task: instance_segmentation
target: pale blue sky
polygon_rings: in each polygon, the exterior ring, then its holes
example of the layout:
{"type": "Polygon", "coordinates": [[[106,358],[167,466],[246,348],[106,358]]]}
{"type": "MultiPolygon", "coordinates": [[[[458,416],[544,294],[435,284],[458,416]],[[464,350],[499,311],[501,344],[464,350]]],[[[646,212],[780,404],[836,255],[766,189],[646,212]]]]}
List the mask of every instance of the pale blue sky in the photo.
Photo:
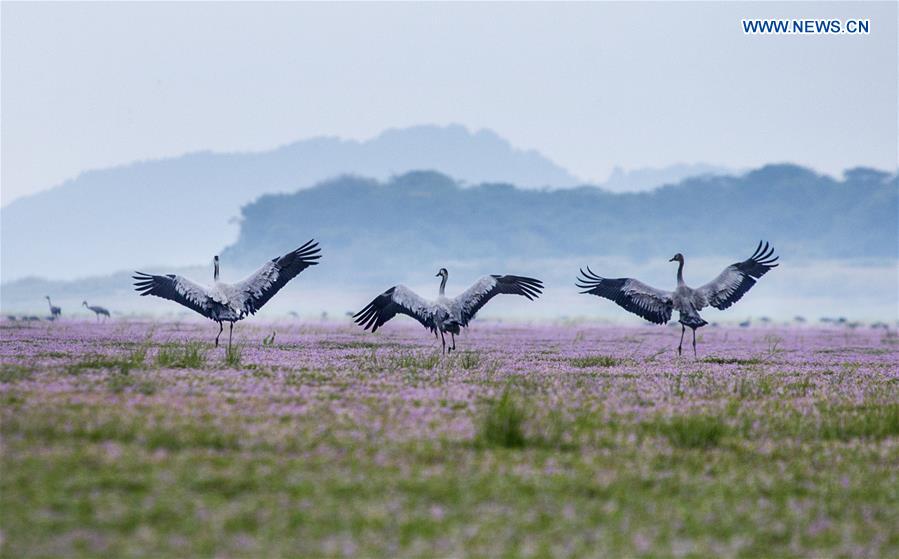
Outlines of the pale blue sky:
{"type": "Polygon", "coordinates": [[[603,181],[615,165],[631,168],[699,161],[741,169],[769,162],[793,161],[833,174],[859,164],[895,170],[897,154],[897,4],[819,3],[471,4],[265,4],[233,3],[25,4],[2,2],[2,202],[52,186],[84,170],[199,150],[260,150],[319,134],[365,140],[387,128],[426,123],[461,123],[473,129],[491,128],[518,147],[537,149],[584,180],[603,181]],[[743,17],[871,18],[870,36],[744,36],[739,23],[743,17]]]}

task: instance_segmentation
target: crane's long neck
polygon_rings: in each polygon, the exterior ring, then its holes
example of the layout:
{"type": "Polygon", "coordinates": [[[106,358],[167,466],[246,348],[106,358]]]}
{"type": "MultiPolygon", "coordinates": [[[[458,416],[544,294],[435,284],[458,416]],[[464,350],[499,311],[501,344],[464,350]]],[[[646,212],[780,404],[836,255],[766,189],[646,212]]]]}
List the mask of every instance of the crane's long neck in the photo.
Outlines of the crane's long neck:
{"type": "Polygon", "coordinates": [[[685,283],[683,277],[684,260],[680,258],[677,274],[677,279],[678,285],[684,285],[685,283]]]}
{"type": "Polygon", "coordinates": [[[52,309],[52,305],[53,306],[50,298],[48,296],[47,298],[48,304],[51,309],[52,309]]]}
{"type": "Polygon", "coordinates": [[[219,277],[219,264],[218,260],[214,260],[214,281],[218,281],[219,277]]]}
{"type": "Polygon", "coordinates": [[[447,282],[448,276],[444,275],[443,277],[442,275],[441,283],[439,289],[439,293],[440,297],[445,295],[445,287],[447,282]]]}

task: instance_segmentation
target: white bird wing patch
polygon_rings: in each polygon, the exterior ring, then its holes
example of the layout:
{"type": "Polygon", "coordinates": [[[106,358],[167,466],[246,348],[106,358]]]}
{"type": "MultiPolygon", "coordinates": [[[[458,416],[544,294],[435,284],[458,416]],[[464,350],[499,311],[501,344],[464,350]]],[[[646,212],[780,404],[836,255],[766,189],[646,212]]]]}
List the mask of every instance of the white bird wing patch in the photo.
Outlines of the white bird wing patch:
{"type": "Polygon", "coordinates": [[[425,327],[435,333],[437,328],[436,316],[439,311],[439,306],[433,302],[427,301],[405,286],[397,285],[380,294],[360,311],[353,316],[354,321],[365,329],[374,332],[398,313],[414,318],[425,327]]]}
{"type": "Polygon", "coordinates": [[[259,269],[250,276],[240,282],[234,284],[235,295],[238,300],[234,302],[248,315],[251,311],[247,304],[248,301],[255,299],[261,299],[266,292],[273,286],[278,279],[280,274],[280,269],[274,261],[268,261],[259,269]]]}
{"type": "Polygon", "coordinates": [[[423,298],[407,287],[403,285],[396,285],[390,298],[398,305],[421,320],[432,321],[436,312],[436,307],[434,303],[423,298]]]}
{"type": "Polygon", "coordinates": [[[321,256],[319,246],[313,239],[298,248],[284,255],[266,262],[254,273],[242,281],[231,286],[233,290],[232,306],[238,307],[243,314],[253,314],[258,310],[291,280],[308,267],[318,265],[318,260],[321,256]]]}
{"type": "Polygon", "coordinates": [[[464,324],[468,322],[466,316],[471,317],[480,307],[479,303],[493,291],[497,284],[497,280],[492,276],[488,275],[479,279],[470,287],[458,296],[451,300],[451,309],[455,319],[464,324]]]}
{"type": "Polygon", "coordinates": [[[730,265],[712,281],[695,290],[694,303],[698,310],[707,305],[723,310],[729,307],[741,299],[744,294],[755,285],[758,279],[777,266],[779,257],[774,256],[774,248],[766,242],[763,247],[761,240],[758,247],[751,257],[746,260],[730,265]]]}
{"type": "Polygon", "coordinates": [[[173,286],[178,295],[179,295],[194,305],[204,308],[209,308],[209,299],[216,300],[212,296],[211,291],[204,287],[180,275],[175,275],[172,280],[173,286]]]}
{"type": "Polygon", "coordinates": [[[137,292],[142,296],[150,295],[174,301],[191,309],[204,316],[212,318],[210,312],[216,303],[211,297],[209,290],[181,276],[171,274],[163,275],[154,275],[136,271],[132,277],[135,281],[134,286],[137,292]]]}
{"type": "Polygon", "coordinates": [[[622,293],[645,312],[670,317],[670,310],[672,303],[672,293],[652,287],[633,278],[628,278],[622,287],[622,293]]]}
{"type": "Polygon", "coordinates": [[[735,292],[739,289],[741,284],[744,280],[744,275],[734,266],[729,266],[712,281],[694,290],[693,302],[696,309],[701,309],[709,305],[716,306],[721,302],[725,301],[735,292]]]}

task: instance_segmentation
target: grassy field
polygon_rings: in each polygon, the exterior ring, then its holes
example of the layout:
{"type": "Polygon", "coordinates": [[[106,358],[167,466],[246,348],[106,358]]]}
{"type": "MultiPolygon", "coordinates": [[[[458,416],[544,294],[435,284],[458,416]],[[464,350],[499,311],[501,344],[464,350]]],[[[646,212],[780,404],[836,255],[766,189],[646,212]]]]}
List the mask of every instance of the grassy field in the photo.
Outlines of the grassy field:
{"type": "Polygon", "coordinates": [[[345,326],[240,323],[233,352],[212,348],[212,323],[64,322],[49,324],[4,323],[0,329],[0,390],[2,430],[0,493],[0,546],[3,557],[81,556],[85,557],[470,556],[802,556],[899,557],[899,338],[880,329],[701,329],[699,360],[674,354],[680,328],[614,328],[593,326],[520,327],[481,324],[459,339],[460,352],[442,359],[436,341],[421,329],[391,325],[374,336],[345,326]]]}

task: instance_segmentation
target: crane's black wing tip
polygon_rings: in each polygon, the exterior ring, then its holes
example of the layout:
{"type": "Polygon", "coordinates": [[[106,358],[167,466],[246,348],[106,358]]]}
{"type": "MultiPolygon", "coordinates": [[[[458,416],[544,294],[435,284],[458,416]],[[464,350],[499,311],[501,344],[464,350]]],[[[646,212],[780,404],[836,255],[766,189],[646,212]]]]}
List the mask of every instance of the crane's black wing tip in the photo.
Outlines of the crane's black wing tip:
{"type": "Polygon", "coordinates": [[[583,268],[579,269],[580,274],[584,278],[578,278],[582,281],[600,282],[606,279],[592,271],[588,265],[586,268],[586,273],[583,268]]]}
{"type": "Polygon", "coordinates": [[[380,324],[379,321],[381,308],[376,305],[377,298],[353,315],[353,322],[362,327],[364,331],[368,331],[375,332],[380,324]]]}

